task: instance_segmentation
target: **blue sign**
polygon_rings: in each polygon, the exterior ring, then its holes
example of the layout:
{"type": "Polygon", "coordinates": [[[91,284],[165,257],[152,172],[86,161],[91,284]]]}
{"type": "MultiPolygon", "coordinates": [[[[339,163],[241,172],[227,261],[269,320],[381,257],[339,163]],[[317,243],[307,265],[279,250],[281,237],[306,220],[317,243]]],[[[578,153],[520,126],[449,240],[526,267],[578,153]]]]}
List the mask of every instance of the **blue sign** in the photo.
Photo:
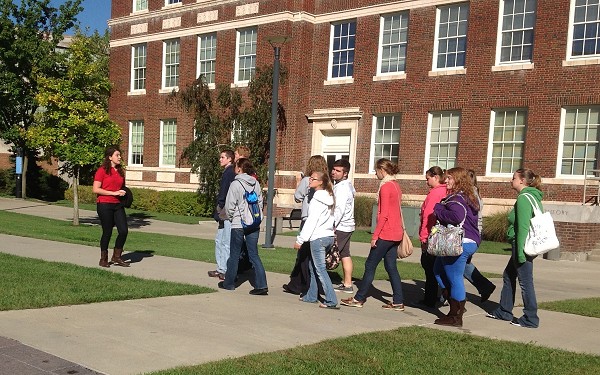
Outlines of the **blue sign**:
{"type": "Polygon", "coordinates": [[[22,174],[23,161],[23,157],[19,156],[16,157],[15,166],[15,173],[18,175],[22,174]]]}

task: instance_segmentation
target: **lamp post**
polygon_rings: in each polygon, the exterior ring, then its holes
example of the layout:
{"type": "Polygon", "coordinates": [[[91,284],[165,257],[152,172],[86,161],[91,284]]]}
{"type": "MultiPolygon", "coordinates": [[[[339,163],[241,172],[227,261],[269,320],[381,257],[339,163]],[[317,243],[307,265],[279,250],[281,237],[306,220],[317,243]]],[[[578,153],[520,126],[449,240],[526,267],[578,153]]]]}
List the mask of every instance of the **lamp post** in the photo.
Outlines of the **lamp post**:
{"type": "Polygon", "coordinates": [[[273,80],[272,99],[270,133],[269,168],[268,173],[267,209],[267,219],[265,233],[265,243],[261,246],[264,248],[273,248],[273,230],[272,226],[273,214],[274,187],[275,169],[276,144],[277,124],[278,100],[279,79],[280,71],[280,52],[281,46],[290,38],[285,36],[267,38],[274,51],[273,80]]]}

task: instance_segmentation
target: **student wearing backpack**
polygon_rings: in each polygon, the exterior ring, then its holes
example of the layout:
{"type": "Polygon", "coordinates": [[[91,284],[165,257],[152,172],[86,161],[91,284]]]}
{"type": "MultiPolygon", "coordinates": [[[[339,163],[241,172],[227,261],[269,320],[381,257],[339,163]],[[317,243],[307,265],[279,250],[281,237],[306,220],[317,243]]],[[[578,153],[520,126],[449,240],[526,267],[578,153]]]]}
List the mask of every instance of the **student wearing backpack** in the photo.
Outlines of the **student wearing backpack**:
{"type": "Polygon", "coordinates": [[[236,176],[229,188],[226,199],[225,208],[228,217],[231,222],[230,256],[227,262],[227,268],[224,280],[217,285],[223,289],[234,290],[240,255],[245,240],[250,261],[254,269],[254,289],[249,292],[253,295],[268,295],[268,290],[265,270],[258,254],[258,243],[260,224],[262,217],[261,207],[263,202],[261,189],[257,180],[250,176],[255,173],[251,163],[248,159],[242,158],[235,161],[235,168],[236,176]],[[253,208],[256,214],[250,213],[253,208]],[[253,199],[253,203],[248,203],[253,199]]]}

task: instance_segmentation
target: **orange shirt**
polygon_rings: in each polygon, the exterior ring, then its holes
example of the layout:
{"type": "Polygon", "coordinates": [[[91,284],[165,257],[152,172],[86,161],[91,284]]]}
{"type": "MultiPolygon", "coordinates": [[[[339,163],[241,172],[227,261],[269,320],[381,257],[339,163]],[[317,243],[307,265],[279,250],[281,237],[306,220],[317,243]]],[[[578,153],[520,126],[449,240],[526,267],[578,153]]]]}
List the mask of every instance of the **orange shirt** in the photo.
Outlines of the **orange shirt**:
{"type": "Polygon", "coordinates": [[[394,181],[389,181],[381,186],[379,193],[378,207],[377,224],[372,237],[373,240],[380,239],[390,241],[401,241],[403,237],[402,219],[400,210],[401,196],[402,195],[399,184],[394,181]]]}

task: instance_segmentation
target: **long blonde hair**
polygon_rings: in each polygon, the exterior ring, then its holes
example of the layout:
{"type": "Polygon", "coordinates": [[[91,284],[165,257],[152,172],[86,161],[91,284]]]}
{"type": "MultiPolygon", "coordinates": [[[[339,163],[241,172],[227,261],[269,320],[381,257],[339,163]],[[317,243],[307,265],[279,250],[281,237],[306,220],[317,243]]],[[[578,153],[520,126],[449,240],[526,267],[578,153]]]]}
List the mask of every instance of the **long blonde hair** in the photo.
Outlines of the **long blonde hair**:
{"type": "Polygon", "coordinates": [[[333,186],[328,173],[326,173],[319,171],[313,171],[312,173],[317,175],[321,181],[321,185],[320,186],[321,188],[329,193],[329,195],[333,197],[333,203],[329,208],[333,211],[335,207],[335,197],[333,191],[333,186]]]}

